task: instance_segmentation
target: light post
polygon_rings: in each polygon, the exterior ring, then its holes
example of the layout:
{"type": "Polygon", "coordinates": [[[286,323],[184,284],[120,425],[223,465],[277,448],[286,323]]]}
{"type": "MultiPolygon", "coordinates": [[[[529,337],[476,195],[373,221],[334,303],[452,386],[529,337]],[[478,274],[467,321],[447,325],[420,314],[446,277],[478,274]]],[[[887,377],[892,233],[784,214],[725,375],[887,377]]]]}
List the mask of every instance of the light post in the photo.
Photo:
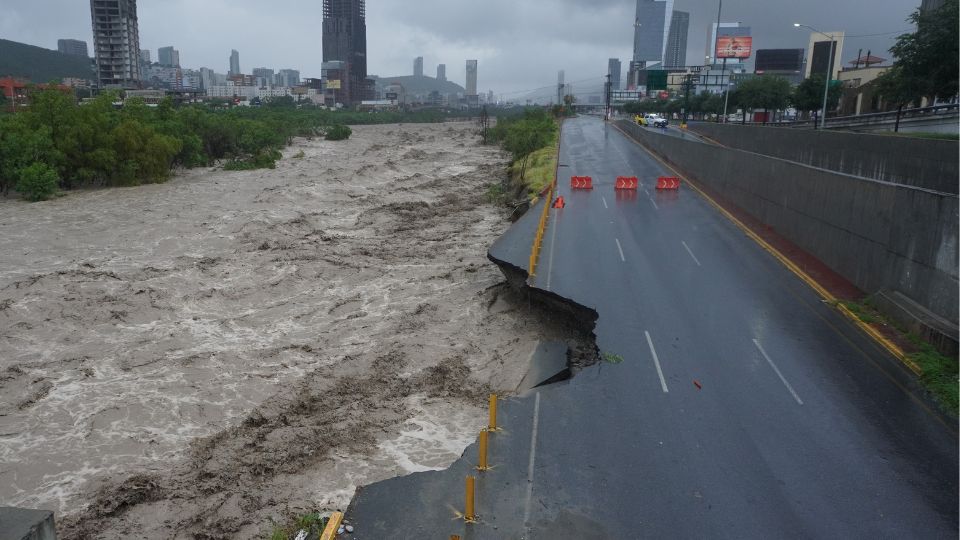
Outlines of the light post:
{"type": "Polygon", "coordinates": [[[793,23],[794,27],[803,27],[809,29],[830,39],[831,43],[826,75],[825,78],[825,82],[820,123],[820,128],[825,129],[827,101],[829,86],[831,80],[833,63],[835,51],[835,37],[822,32],[808,25],[797,23],[793,23]]]}

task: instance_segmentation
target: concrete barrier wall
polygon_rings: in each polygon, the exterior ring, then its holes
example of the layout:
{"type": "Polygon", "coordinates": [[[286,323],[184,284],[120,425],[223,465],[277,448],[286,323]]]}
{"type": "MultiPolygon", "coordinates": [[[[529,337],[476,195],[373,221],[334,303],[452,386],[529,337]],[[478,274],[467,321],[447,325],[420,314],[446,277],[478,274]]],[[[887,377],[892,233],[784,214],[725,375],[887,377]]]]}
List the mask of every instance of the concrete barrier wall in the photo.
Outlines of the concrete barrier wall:
{"type": "Polygon", "coordinates": [[[685,173],[722,196],[816,257],[868,294],[887,288],[899,291],[937,315],[956,325],[958,318],[958,196],[841,174],[755,153],[703,144],[648,131],[629,122],[622,121],[617,124],[637,140],[685,173]]]}
{"type": "Polygon", "coordinates": [[[884,135],[760,126],[744,126],[735,124],[691,123],[690,129],[729,147],[785,159],[848,174],[957,194],[960,156],[960,144],[956,141],[936,140],[884,135]]]}

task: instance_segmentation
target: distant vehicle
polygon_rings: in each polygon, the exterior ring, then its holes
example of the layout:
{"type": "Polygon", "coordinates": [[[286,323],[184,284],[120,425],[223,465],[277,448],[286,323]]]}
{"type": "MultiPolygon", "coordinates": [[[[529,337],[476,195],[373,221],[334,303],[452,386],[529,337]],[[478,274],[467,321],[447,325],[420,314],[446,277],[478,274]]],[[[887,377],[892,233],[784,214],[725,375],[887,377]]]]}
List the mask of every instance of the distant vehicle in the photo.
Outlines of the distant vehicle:
{"type": "Polygon", "coordinates": [[[649,125],[660,128],[666,128],[669,123],[669,121],[665,118],[655,114],[650,114],[645,116],[646,125],[649,125]]]}

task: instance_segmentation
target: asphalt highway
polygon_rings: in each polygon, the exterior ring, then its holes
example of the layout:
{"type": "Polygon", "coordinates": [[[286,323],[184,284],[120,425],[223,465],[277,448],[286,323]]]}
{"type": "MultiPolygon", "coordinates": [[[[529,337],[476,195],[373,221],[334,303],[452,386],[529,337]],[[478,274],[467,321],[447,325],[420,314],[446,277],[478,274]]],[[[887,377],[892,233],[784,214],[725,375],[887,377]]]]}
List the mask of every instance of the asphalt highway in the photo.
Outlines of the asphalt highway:
{"type": "MultiPolygon", "coordinates": [[[[958,537],[958,459],[956,422],[937,413],[906,369],[692,190],[656,191],[656,177],[674,174],[619,131],[595,118],[581,117],[565,122],[561,143],[559,189],[567,207],[552,211],[533,285],[597,310],[597,344],[610,361],[584,371],[570,381],[541,388],[503,406],[508,432],[491,436],[493,471],[481,474],[478,505],[482,521],[465,529],[465,538],[952,538],[958,537]],[[613,190],[616,176],[638,176],[641,186],[635,191],[613,190]],[[594,190],[570,190],[569,177],[592,176],[594,190]]],[[[417,492],[416,479],[369,487],[357,501],[356,516],[392,524],[404,519],[436,520],[450,511],[439,502],[462,492],[462,477],[469,468],[462,460],[446,474],[437,473],[417,492]],[[385,509],[389,492],[421,493],[385,509]]],[[[491,255],[525,268],[530,238],[527,217],[492,247],[491,255]]]]}

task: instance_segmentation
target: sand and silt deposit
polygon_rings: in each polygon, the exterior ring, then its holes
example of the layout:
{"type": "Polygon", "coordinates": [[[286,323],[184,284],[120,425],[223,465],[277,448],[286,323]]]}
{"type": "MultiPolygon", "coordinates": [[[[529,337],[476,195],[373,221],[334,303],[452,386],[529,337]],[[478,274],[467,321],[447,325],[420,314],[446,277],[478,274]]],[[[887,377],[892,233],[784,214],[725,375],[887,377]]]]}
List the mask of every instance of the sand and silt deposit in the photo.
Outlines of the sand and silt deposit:
{"type": "Polygon", "coordinates": [[[275,170],[230,172],[214,169],[188,170],[166,184],[75,193],[43,204],[0,199],[0,504],[55,509],[62,537],[261,538],[270,520],[318,509],[344,508],[356,486],[411,472],[443,468],[459,456],[485,421],[484,399],[488,391],[515,389],[539,340],[565,337],[502,285],[503,275],[484,257],[489,244],[509,226],[504,210],[487,203],[483,193],[505,173],[506,158],[497,148],[480,146],[473,124],[359,126],[349,141],[297,140],[275,170]]]}

